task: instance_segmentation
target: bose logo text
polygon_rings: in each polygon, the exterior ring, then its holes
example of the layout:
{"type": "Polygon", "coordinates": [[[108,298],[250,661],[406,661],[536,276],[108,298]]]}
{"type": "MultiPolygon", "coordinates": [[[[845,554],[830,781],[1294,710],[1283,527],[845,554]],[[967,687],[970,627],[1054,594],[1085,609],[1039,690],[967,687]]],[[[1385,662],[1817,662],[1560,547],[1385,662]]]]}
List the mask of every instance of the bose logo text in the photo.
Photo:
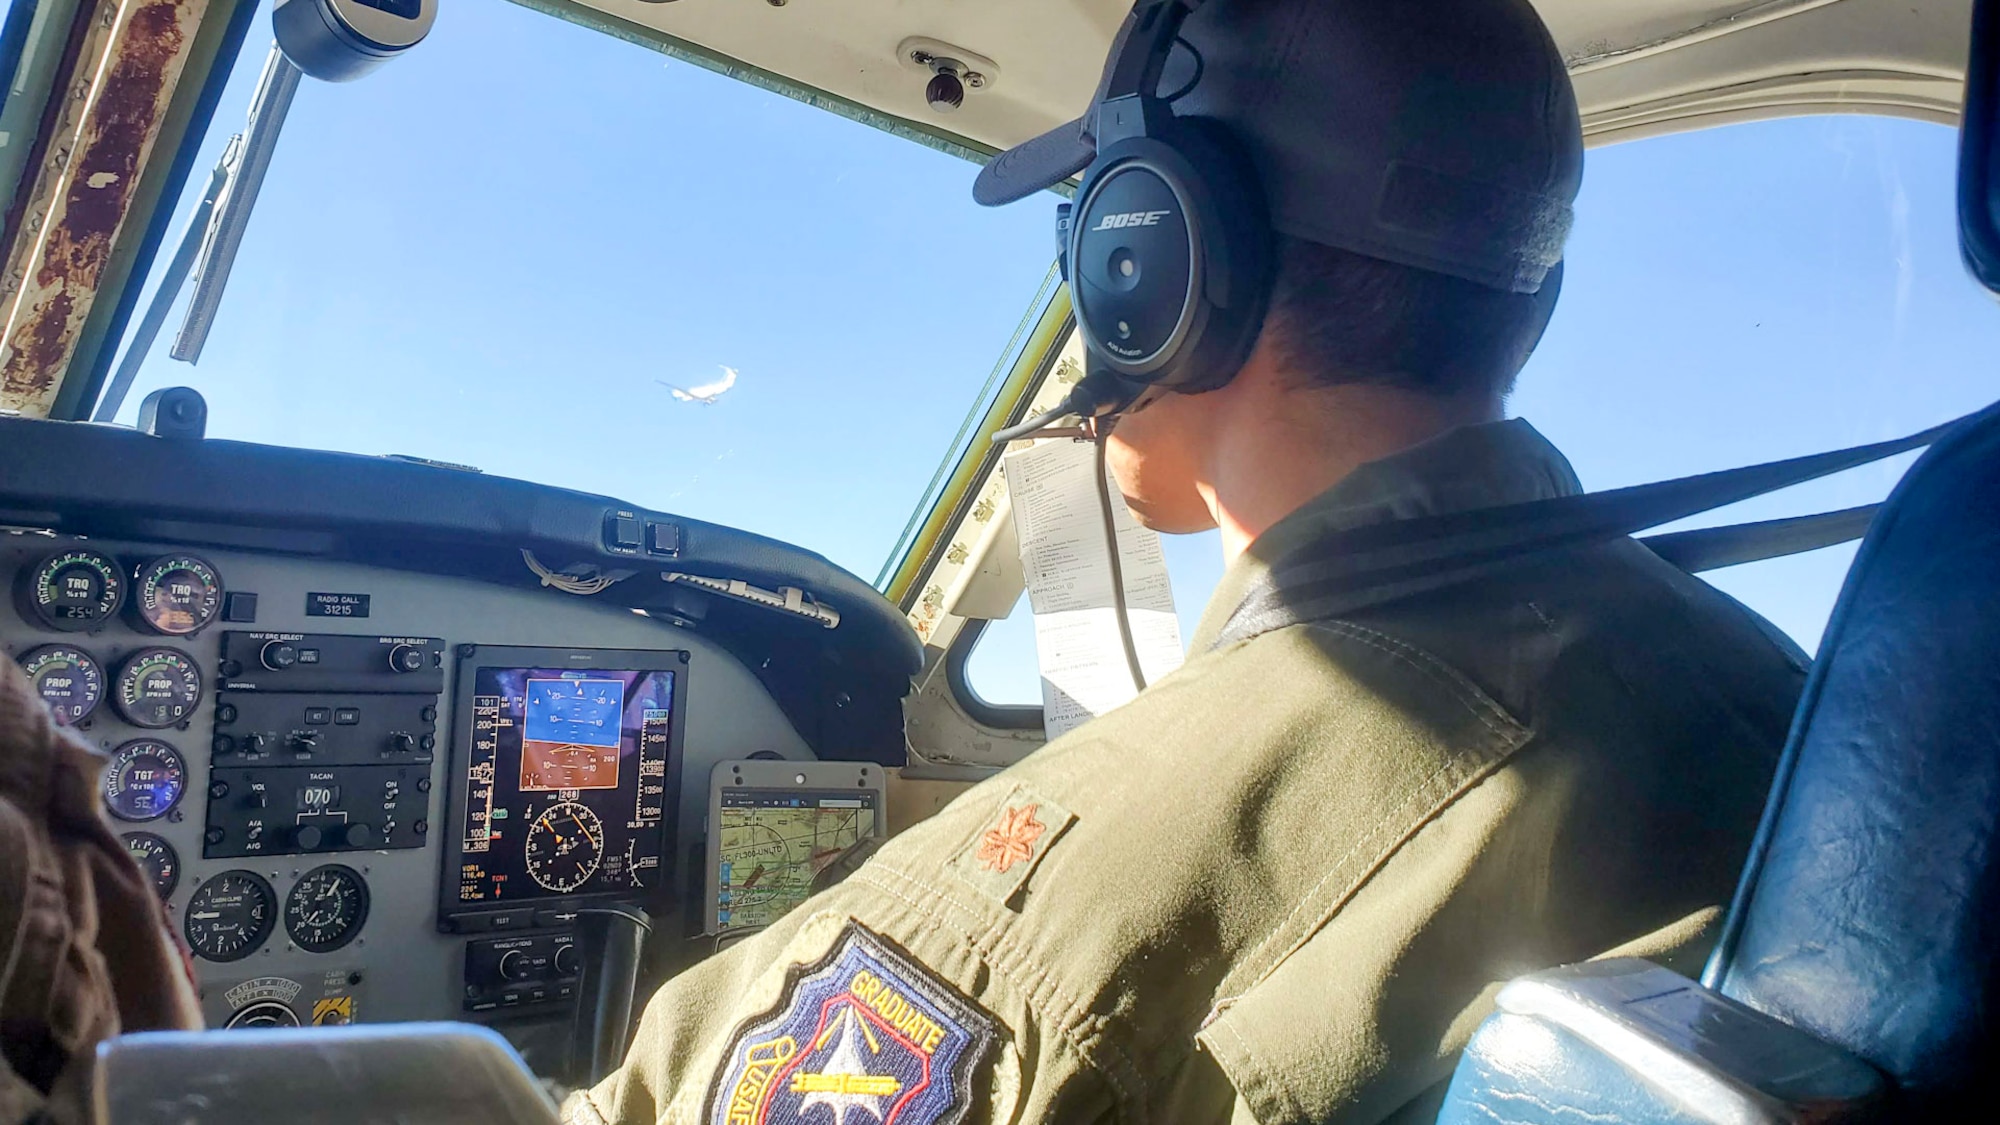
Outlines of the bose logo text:
{"type": "Polygon", "coordinates": [[[1089,229],[1099,231],[1132,227],[1156,225],[1161,219],[1172,213],[1166,210],[1146,211],[1108,214],[1103,217],[1098,225],[1089,229]]]}

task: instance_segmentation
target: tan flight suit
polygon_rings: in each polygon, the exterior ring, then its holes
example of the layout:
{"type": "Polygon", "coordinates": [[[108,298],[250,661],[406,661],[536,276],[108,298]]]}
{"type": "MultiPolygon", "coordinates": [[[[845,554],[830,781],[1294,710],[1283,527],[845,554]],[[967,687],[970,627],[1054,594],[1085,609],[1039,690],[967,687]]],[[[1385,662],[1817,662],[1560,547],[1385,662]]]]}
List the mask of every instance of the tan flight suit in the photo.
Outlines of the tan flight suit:
{"type": "Polygon", "coordinates": [[[1339,528],[1578,492],[1569,464],[1524,421],[1464,428],[1361,469],[1268,531],[1224,576],[1182,667],[1125,706],[1050,744],[891,841],[849,879],[763,932],[666,984],[649,1004],[625,1067],[565,1108],[578,1121],[926,1125],[939,1121],[1428,1121],[1461,1050],[1500,983],[1523,972],[1619,950],[1694,968],[1740,870],[1803,678],[1803,658],[1758,618],[1630,540],[1553,555],[1517,572],[1383,606],[1331,624],[1294,625],[1212,653],[1208,646],[1267,561],[1339,528]]]}
{"type": "Polygon", "coordinates": [[[0,657],[0,1123],[39,1120],[62,1124],[90,1121],[89,1080],[95,1045],[120,1031],[199,1028],[200,1016],[185,960],[171,942],[162,903],[101,812],[100,779],[105,759],[55,723],[23,672],[10,660],[0,657]]]}

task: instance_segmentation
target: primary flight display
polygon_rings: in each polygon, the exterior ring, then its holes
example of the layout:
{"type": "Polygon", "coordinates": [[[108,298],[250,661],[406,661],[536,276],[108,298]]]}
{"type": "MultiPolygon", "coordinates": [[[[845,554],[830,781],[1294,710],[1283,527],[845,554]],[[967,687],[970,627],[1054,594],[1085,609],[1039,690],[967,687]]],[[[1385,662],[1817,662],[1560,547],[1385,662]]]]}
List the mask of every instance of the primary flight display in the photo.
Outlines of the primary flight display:
{"type": "Polygon", "coordinates": [[[642,668],[494,665],[481,662],[460,670],[470,689],[461,738],[456,894],[450,906],[473,909],[576,896],[639,896],[664,884],[663,856],[672,801],[672,757],[684,671],[678,653],[639,654],[669,666],[642,668]]]}

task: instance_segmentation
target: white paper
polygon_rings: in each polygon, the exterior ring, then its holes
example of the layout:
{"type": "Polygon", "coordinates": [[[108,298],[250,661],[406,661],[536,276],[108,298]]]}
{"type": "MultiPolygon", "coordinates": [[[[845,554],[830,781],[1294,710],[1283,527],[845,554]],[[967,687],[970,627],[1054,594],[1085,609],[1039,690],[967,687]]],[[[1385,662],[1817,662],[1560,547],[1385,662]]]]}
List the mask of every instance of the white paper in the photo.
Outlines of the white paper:
{"type": "MultiPolygon", "coordinates": [[[[1051,739],[1132,699],[1137,693],[1117,628],[1111,570],[1095,478],[1095,451],[1090,444],[1072,441],[1046,441],[1006,457],[1004,467],[1035,626],[1047,737],[1051,739]]],[[[1184,654],[1168,576],[1158,534],[1134,521],[1114,483],[1110,489],[1129,619],[1140,666],[1149,684],[1181,665],[1184,654]]]]}

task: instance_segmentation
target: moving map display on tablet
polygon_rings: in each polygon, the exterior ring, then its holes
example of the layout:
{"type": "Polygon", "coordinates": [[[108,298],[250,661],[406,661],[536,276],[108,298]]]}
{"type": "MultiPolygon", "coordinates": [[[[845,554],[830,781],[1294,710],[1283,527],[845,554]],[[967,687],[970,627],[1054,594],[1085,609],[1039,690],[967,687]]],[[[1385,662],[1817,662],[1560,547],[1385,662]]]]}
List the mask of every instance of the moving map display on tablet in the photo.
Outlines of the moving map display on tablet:
{"type": "Polygon", "coordinates": [[[808,898],[814,876],[852,845],[879,832],[879,789],[804,789],[724,786],[720,791],[713,834],[715,871],[713,915],[716,931],[768,925],[808,898]]]}

